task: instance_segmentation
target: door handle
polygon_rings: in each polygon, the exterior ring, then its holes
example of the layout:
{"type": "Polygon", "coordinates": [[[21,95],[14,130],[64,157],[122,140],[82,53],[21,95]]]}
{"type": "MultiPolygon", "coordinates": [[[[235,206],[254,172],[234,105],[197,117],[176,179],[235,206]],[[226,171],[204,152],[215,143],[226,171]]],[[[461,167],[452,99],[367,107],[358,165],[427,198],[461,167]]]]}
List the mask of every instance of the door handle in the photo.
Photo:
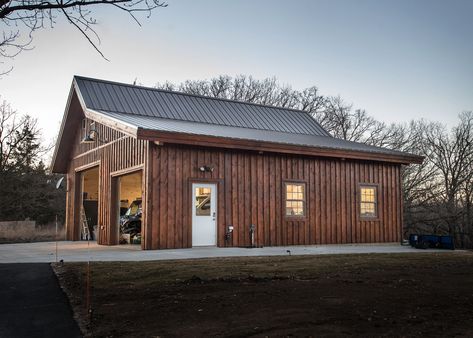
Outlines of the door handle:
{"type": "Polygon", "coordinates": [[[214,221],[216,217],[216,212],[213,212],[212,216],[213,218],[214,221]]]}

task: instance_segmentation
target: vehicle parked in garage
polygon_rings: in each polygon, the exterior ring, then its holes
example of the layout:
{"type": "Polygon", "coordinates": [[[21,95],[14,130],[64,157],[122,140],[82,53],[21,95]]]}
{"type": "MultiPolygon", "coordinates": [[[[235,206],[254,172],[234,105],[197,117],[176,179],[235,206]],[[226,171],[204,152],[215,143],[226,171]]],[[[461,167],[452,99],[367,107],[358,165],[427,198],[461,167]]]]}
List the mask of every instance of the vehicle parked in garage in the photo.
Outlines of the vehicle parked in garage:
{"type": "Polygon", "coordinates": [[[137,235],[141,234],[141,228],[142,206],[142,199],[137,199],[131,203],[128,209],[124,215],[120,217],[120,234],[129,234],[131,239],[137,235]]]}

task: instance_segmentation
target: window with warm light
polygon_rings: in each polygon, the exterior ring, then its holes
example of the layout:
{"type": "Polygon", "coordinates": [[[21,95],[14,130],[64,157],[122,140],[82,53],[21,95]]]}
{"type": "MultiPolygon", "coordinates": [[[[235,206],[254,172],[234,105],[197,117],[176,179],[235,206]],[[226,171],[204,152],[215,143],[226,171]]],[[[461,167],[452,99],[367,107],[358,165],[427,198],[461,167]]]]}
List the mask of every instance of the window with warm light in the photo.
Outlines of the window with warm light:
{"type": "Polygon", "coordinates": [[[286,183],[285,187],[286,193],[286,198],[285,215],[288,216],[300,217],[305,215],[305,184],[301,183],[286,183]]]}
{"type": "Polygon", "coordinates": [[[360,188],[360,217],[377,218],[377,186],[365,186],[361,185],[360,188]]]}

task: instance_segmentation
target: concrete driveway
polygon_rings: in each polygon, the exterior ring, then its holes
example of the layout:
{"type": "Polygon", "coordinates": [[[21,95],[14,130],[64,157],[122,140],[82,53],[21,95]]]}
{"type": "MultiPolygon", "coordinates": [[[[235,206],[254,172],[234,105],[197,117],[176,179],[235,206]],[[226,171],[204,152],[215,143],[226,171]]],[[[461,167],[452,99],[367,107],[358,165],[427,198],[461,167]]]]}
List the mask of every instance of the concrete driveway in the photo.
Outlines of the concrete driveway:
{"type": "MultiPolygon", "coordinates": [[[[228,248],[202,247],[187,249],[150,250],[144,251],[137,245],[102,246],[92,242],[80,241],[76,242],[62,241],[58,243],[58,260],[63,260],[67,262],[76,261],[131,261],[154,260],[187,259],[217,257],[252,256],[295,255],[347,254],[376,253],[409,253],[442,252],[441,250],[421,250],[397,244],[332,245],[308,246],[269,247],[248,249],[244,248],[228,248]]],[[[6,244],[0,244],[0,263],[23,263],[56,262],[56,242],[41,242],[42,243],[6,244]]]]}

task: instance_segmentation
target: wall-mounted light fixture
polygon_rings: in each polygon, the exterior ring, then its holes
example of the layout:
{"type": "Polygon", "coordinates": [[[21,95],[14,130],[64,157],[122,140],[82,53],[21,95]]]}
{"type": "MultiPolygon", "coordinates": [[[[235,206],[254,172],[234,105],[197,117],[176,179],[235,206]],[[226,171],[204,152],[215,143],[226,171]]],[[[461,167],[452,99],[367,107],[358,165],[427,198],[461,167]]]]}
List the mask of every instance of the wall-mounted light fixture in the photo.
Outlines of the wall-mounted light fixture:
{"type": "Polygon", "coordinates": [[[89,133],[86,134],[82,140],[81,143],[88,143],[86,144],[94,143],[95,141],[95,137],[96,131],[94,130],[90,130],[89,133]]]}
{"type": "Polygon", "coordinates": [[[109,141],[100,138],[100,136],[95,126],[95,122],[92,122],[90,125],[90,129],[88,133],[86,133],[86,134],[82,140],[81,143],[92,144],[90,143],[95,143],[96,140],[102,143],[106,143],[109,141]]]}
{"type": "Polygon", "coordinates": [[[234,229],[233,225],[227,225],[227,229],[224,236],[225,242],[225,247],[231,240],[232,234],[234,229]]]}
{"type": "Polygon", "coordinates": [[[214,168],[209,166],[200,166],[199,169],[199,171],[204,172],[213,172],[214,168]]]}

